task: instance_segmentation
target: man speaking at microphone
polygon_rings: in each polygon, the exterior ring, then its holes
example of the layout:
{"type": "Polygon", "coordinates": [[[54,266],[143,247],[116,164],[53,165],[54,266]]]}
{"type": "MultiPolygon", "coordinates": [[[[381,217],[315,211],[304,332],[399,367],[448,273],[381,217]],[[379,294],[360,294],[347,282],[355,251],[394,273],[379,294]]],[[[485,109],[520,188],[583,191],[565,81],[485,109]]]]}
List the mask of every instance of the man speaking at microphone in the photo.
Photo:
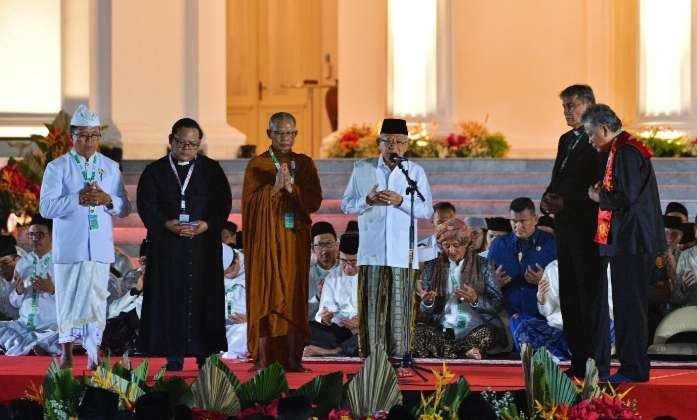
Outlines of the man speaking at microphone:
{"type": "MultiPolygon", "coordinates": [[[[404,329],[411,328],[415,287],[419,258],[412,258],[412,275],[409,279],[409,256],[410,197],[407,193],[408,182],[403,172],[402,167],[415,182],[424,199],[414,198],[414,219],[430,219],[432,215],[432,198],[429,184],[423,168],[416,163],[403,158],[408,146],[408,134],[406,121],[399,119],[384,119],[380,133],[379,140],[380,156],[356,162],[342,200],[342,210],[348,214],[358,214],[359,236],[367,240],[360,241],[358,250],[359,342],[359,352],[364,358],[378,345],[383,345],[389,356],[401,357],[408,351],[404,329]]],[[[413,250],[416,250],[416,244],[418,228],[415,221],[413,250]]]]}

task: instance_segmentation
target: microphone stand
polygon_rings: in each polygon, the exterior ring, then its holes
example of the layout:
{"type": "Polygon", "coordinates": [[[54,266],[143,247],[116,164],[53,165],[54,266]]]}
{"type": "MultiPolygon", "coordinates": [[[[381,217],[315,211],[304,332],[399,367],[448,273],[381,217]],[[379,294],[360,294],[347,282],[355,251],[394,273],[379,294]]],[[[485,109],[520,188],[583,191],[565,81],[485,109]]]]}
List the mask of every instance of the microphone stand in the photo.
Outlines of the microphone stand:
{"type": "Polygon", "coordinates": [[[410,287],[408,289],[408,302],[406,310],[406,325],[404,332],[405,351],[398,366],[403,369],[409,369],[422,379],[426,383],[427,379],[421,372],[430,372],[426,368],[419,366],[415,363],[411,353],[412,325],[413,321],[414,299],[413,268],[415,231],[414,200],[414,195],[417,194],[421,201],[426,201],[419,189],[415,181],[409,176],[408,171],[402,164],[402,160],[394,159],[395,163],[405,176],[408,185],[406,192],[410,197],[410,215],[409,238],[408,263],[408,283],[410,287]]]}

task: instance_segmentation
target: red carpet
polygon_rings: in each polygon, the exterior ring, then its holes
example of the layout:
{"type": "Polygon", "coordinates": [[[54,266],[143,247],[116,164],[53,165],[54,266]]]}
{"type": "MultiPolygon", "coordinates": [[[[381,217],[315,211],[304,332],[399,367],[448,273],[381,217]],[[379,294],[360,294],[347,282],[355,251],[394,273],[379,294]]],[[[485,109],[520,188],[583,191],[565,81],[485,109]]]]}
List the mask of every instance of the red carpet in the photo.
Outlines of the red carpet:
{"type": "MultiPolygon", "coordinates": [[[[638,400],[638,408],[643,418],[648,419],[661,415],[670,415],[679,419],[697,418],[695,411],[697,396],[697,369],[691,366],[689,368],[660,366],[651,368],[651,382],[643,384],[636,384],[628,397],[638,400]]],[[[448,364],[450,370],[467,379],[473,391],[479,391],[489,388],[499,391],[508,390],[515,390],[523,388],[522,368],[519,363],[504,362],[500,364],[490,363],[486,364],[459,362],[448,364]]],[[[24,395],[24,391],[31,382],[41,384],[51,358],[38,356],[18,357],[0,356],[0,404],[24,395]]],[[[350,375],[355,373],[362,367],[359,361],[313,361],[306,361],[304,365],[312,371],[307,373],[291,373],[287,375],[290,388],[296,388],[309,381],[315,376],[337,371],[350,375]]],[[[433,375],[427,375],[428,382],[424,382],[415,376],[400,381],[401,389],[405,391],[432,390],[434,385],[433,375]]],[[[239,379],[244,381],[252,376],[249,363],[228,363],[228,365],[239,379]]],[[[188,358],[182,372],[173,373],[191,380],[198,374],[194,359],[188,358]]],[[[91,374],[83,369],[86,363],[86,356],[76,356],[74,374],[91,374]]],[[[150,358],[150,374],[153,374],[166,362],[161,358],[150,358]]],[[[421,364],[427,369],[440,369],[440,363],[421,364]]],[[[138,364],[142,359],[132,358],[133,365],[138,364]]]]}

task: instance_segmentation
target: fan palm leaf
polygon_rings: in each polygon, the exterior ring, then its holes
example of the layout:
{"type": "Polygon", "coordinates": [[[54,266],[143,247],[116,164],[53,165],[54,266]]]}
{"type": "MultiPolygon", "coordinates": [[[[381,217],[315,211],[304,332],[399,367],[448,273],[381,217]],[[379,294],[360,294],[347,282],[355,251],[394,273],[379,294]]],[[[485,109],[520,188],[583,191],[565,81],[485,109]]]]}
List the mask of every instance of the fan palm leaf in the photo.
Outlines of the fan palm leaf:
{"type": "Polygon", "coordinates": [[[242,408],[254,407],[255,403],[268,404],[274,399],[279,397],[284,393],[288,391],[288,383],[282,366],[276,362],[260,371],[252,378],[239,386],[237,392],[242,408]]]}
{"type": "Polygon", "coordinates": [[[214,364],[210,357],[199,372],[198,376],[192,384],[191,389],[193,396],[194,405],[199,408],[225,414],[229,416],[237,414],[240,409],[240,402],[226,374],[214,364]]]}
{"type": "Polygon", "coordinates": [[[366,360],[359,373],[352,378],[348,385],[347,392],[347,401],[353,415],[361,417],[371,415],[380,410],[388,411],[394,406],[402,403],[402,396],[398,386],[397,377],[395,371],[382,347],[377,347],[366,360]]]}

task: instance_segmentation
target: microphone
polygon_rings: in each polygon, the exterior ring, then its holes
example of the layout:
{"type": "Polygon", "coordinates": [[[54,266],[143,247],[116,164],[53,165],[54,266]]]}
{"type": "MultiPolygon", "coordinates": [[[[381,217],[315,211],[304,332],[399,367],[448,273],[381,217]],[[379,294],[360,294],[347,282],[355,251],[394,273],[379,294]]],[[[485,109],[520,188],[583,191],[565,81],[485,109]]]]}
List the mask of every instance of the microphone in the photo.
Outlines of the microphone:
{"type": "Polygon", "coordinates": [[[389,157],[389,160],[392,162],[399,164],[405,161],[407,161],[409,160],[405,157],[400,156],[396,153],[391,153],[389,157]]]}

